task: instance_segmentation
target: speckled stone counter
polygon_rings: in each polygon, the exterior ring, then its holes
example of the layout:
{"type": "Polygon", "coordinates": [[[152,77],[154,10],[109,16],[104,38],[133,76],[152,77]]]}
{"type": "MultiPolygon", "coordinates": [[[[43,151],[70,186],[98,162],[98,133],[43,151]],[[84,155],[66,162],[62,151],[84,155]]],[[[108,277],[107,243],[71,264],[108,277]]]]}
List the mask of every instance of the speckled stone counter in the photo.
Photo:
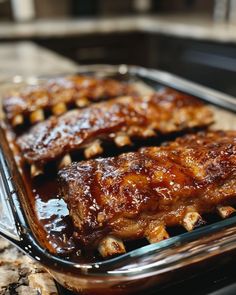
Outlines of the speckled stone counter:
{"type": "Polygon", "coordinates": [[[209,40],[217,42],[230,43],[236,43],[236,23],[215,23],[210,16],[186,14],[188,15],[173,15],[157,15],[135,16],[130,16],[114,17],[110,18],[106,17],[85,19],[70,19],[48,20],[38,20],[27,23],[20,23],[0,22],[0,39],[19,39],[52,37],[79,36],[83,35],[98,34],[132,32],[141,32],[162,34],[193,39],[204,40],[209,40]]]}
{"type": "Polygon", "coordinates": [[[69,72],[76,71],[76,64],[73,62],[59,55],[48,50],[38,46],[30,42],[16,42],[11,43],[0,43],[0,81],[3,81],[17,75],[21,75],[25,77],[42,75],[55,74],[65,73],[69,72]]]}
{"type": "MultiPolygon", "coordinates": [[[[40,295],[54,295],[58,294],[54,281],[52,278],[42,267],[35,263],[29,258],[21,253],[16,247],[12,246],[9,242],[2,238],[0,238],[0,295],[40,295]]],[[[6,79],[10,79],[12,76],[21,75],[26,77],[30,76],[52,74],[56,74],[74,72],[77,68],[76,64],[60,56],[31,43],[27,42],[20,42],[18,43],[10,43],[0,44],[0,59],[1,63],[0,68],[0,83],[6,79]]]]}

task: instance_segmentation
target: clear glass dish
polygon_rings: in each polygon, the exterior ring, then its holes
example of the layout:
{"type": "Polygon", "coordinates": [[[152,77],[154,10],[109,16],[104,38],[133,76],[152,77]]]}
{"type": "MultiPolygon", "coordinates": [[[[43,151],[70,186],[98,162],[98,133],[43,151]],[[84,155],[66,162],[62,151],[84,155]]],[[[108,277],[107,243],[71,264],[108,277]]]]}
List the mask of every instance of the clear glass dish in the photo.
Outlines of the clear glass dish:
{"type": "MultiPolygon", "coordinates": [[[[94,263],[79,263],[61,258],[49,252],[37,236],[37,229],[32,222],[30,205],[28,201],[27,192],[18,169],[4,131],[1,127],[0,132],[1,144],[0,159],[0,234],[12,242],[28,255],[46,267],[58,282],[70,289],[78,292],[82,291],[90,294],[116,294],[135,293],[185,278],[206,268],[222,262],[224,257],[230,253],[234,253],[236,246],[236,216],[201,227],[191,232],[181,234],[155,244],[145,246],[131,251],[123,255],[107,260],[94,263]]],[[[100,76],[114,76],[124,80],[141,81],[154,88],[166,85],[197,97],[218,106],[218,109],[228,113],[230,117],[235,119],[236,105],[236,100],[232,97],[182,79],[168,73],[137,67],[122,65],[118,66],[100,65],[78,67],[78,73],[100,76]],[[227,108],[231,112],[225,111],[227,108]]],[[[48,77],[31,77],[27,79],[16,77],[11,81],[5,81],[0,87],[1,93],[7,89],[16,88],[23,84],[36,84],[48,77]]],[[[221,121],[218,117],[218,126],[221,121]]]]}

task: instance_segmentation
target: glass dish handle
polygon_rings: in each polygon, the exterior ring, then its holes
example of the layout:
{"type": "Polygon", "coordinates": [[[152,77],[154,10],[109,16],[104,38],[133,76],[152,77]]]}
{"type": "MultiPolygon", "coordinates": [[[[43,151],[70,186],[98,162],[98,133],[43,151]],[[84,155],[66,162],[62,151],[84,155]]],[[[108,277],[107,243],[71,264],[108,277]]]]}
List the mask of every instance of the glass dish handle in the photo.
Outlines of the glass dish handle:
{"type": "Polygon", "coordinates": [[[14,197],[15,191],[11,184],[10,180],[10,176],[6,174],[6,170],[4,169],[4,165],[6,165],[5,158],[4,160],[3,156],[1,152],[0,157],[1,166],[0,173],[0,234],[5,237],[11,241],[15,242],[20,240],[17,229],[13,211],[13,200],[12,198],[14,197]]]}

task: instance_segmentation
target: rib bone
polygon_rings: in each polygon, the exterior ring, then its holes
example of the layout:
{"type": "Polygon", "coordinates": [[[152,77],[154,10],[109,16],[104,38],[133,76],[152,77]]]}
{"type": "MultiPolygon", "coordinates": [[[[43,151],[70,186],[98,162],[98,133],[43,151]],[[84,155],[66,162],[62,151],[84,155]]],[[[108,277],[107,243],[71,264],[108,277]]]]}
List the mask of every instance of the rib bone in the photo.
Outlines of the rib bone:
{"type": "Polygon", "coordinates": [[[98,250],[102,257],[106,257],[124,253],[126,252],[125,247],[123,243],[120,239],[110,235],[101,240],[100,244],[99,242],[98,250]]]}
{"type": "Polygon", "coordinates": [[[70,154],[65,154],[61,160],[58,166],[59,170],[60,169],[69,165],[73,162],[72,161],[70,154]]]}
{"type": "Polygon", "coordinates": [[[42,109],[40,109],[33,111],[30,115],[30,122],[33,124],[44,120],[45,118],[44,113],[42,109]]]}
{"type": "Polygon", "coordinates": [[[24,120],[24,119],[23,115],[19,114],[17,115],[13,118],[12,123],[13,126],[17,126],[23,124],[24,120]]]}
{"type": "Polygon", "coordinates": [[[115,144],[119,147],[124,147],[122,146],[130,145],[131,143],[130,137],[124,133],[118,133],[114,140],[115,144]]]}
{"type": "Polygon", "coordinates": [[[205,222],[202,218],[200,214],[197,212],[188,212],[185,216],[183,220],[182,224],[187,231],[191,231],[195,228],[201,225],[205,224],[205,222]]]}
{"type": "Polygon", "coordinates": [[[146,232],[146,237],[149,242],[151,243],[155,243],[163,240],[169,238],[169,235],[164,226],[165,225],[159,225],[157,226],[152,228],[148,230],[147,234],[146,232]]]}
{"type": "Polygon", "coordinates": [[[143,131],[143,136],[146,137],[151,137],[156,136],[156,132],[152,129],[147,129],[143,131]]]}
{"type": "Polygon", "coordinates": [[[32,164],[30,168],[31,177],[33,178],[39,175],[43,174],[43,168],[40,166],[38,166],[34,164],[32,164]]]}
{"type": "Polygon", "coordinates": [[[80,108],[88,106],[90,103],[91,102],[87,99],[89,98],[83,97],[79,98],[76,100],[76,106],[80,108]]]}
{"type": "Polygon", "coordinates": [[[219,205],[218,207],[217,205],[217,211],[219,215],[223,218],[227,218],[228,217],[235,212],[236,212],[236,211],[233,207],[229,206],[223,206],[219,205]]]}
{"type": "Polygon", "coordinates": [[[66,112],[67,111],[67,107],[65,103],[61,102],[62,103],[59,103],[55,105],[52,107],[52,111],[54,115],[60,115],[66,112]]]}
{"type": "Polygon", "coordinates": [[[103,152],[103,148],[101,146],[101,142],[98,140],[97,140],[93,142],[90,146],[85,149],[84,154],[86,158],[90,158],[97,155],[102,153],[103,152]]]}

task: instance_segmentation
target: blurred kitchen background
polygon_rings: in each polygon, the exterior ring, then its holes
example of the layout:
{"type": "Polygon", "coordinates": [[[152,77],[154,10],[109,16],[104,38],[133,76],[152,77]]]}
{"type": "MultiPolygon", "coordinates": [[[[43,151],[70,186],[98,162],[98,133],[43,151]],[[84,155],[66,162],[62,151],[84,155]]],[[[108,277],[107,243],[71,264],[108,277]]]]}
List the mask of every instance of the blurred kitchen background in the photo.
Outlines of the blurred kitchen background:
{"type": "MultiPolygon", "coordinates": [[[[16,42],[29,41],[40,46],[51,50],[80,64],[104,63],[117,64],[123,63],[139,65],[164,70],[230,94],[236,96],[236,0],[85,0],[0,0],[0,46],[6,42],[15,46],[16,42]]],[[[1,64],[3,59],[7,64],[6,56],[0,56],[0,72],[7,70],[1,64]]],[[[26,47],[22,46],[21,51],[26,47]]],[[[27,57],[27,51],[24,56],[27,57]]]]}

